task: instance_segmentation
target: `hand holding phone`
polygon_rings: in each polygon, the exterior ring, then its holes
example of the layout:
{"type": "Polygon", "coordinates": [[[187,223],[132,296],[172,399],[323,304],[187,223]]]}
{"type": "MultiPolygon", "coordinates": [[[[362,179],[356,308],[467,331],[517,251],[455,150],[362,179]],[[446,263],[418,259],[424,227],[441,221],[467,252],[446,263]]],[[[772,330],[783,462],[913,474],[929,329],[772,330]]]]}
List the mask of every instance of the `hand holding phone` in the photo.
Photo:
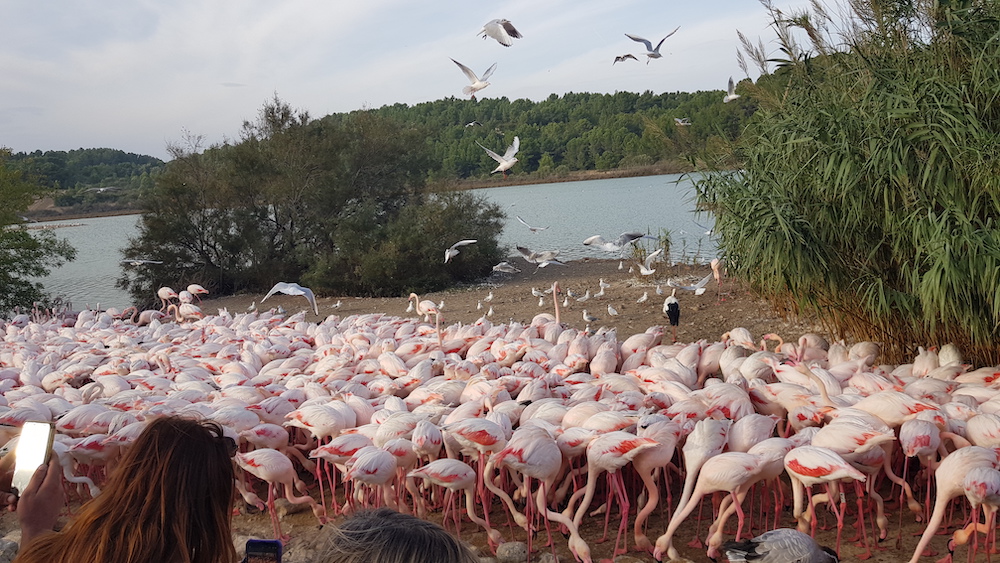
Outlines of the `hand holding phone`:
{"type": "Polygon", "coordinates": [[[281,563],[282,557],[282,543],[277,540],[265,540],[249,539],[246,544],[246,554],[245,563],[281,563]]]}
{"type": "Polygon", "coordinates": [[[41,464],[48,463],[52,449],[54,430],[52,423],[46,422],[24,422],[15,450],[15,467],[12,482],[12,489],[15,495],[20,495],[27,487],[32,476],[41,464]]]}

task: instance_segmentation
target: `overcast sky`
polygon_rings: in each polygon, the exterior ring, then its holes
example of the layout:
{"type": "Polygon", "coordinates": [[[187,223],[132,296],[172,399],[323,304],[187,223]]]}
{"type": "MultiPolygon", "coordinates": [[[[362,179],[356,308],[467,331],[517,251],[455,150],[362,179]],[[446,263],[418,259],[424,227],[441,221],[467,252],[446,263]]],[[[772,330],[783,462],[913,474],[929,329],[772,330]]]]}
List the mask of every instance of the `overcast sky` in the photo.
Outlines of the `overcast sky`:
{"type": "MultiPolygon", "coordinates": [[[[729,77],[746,78],[737,64],[738,31],[775,49],[766,10],[755,0],[521,0],[486,2],[475,0],[71,0],[4,1],[0,31],[0,145],[18,152],[106,147],[167,159],[166,144],[179,142],[186,133],[203,136],[209,144],[237,138],[243,119],[254,119],[261,105],[276,93],[284,101],[314,117],[401,102],[410,104],[461,96],[467,80],[449,56],[482,74],[493,62],[499,63],[488,87],[477,96],[540,100],[552,93],[634,91],[673,92],[724,89],[729,77]],[[492,18],[508,18],[524,36],[508,48],[476,34],[492,18]],[[679,31],[663,43],[661,59],[645,64],[644,47],[624,36],[627,32],[656,42],[679,25],[679,31]],[[615,56],[633,52],[641,59],[612,65],[615,56]]],[[[773,0],[781,8],[804,6],[807,0],[773,0]]]]}

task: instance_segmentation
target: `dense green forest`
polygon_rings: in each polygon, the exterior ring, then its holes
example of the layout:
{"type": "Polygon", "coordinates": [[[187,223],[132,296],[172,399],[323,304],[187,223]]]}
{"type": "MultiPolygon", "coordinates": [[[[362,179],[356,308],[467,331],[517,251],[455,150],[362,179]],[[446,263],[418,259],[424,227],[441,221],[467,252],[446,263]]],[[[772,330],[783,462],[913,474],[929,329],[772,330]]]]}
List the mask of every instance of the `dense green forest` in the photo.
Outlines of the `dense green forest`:
{"type": "MultiPolygon", "coordinates": [[[[510,172],[522,179],[541,180],[558,178],[574,172],[646,167],[652,172],[690,170],[701,165],[692,155],[730,154],[722,149],[735,140],[756,107],[744,98],[730,104],[721,103],[722,91],[660,93],[649,92],[604,94],[570,93],[536,102],[524,99],[487,98],[476,101],[450,98],[414,105],[396,104],[375,109],[328,115],[323,119],[337,123],[366,112],[423,130],[428,157],[424,176],[432,188],[456,181],[487,178],[496,164],[477,143],[501,154],[517,135],[520,139],[518,162],[510,172]],[[690,124],[678,125],[677,120],[690,124]]],[[[101,148],[12,154],[7,166],[52,192],[56,205],[86,212],[141,208],[140,198],[151,189],[166,165],[159,159],[113,149],[101,148]]]]}
{"type": "Polygon", "coordinates": [[[134,209],[138,207],[141,194],[153,187],[157,175],[163,170],[165,163],[158,158],[106,148],[80,149],[66,151],[34,151],[30,153],[12,153],[7,166],[51,193],[57,206],[74,207],[81,211],[108,211],[118,209],[134,209]]]}
{"type": "Polygon", "coordinates": [[[502,154],[515,135],[520,138],[520,147],[513,173],[545,177],[587,170],[605,170],[670,163],[676,168],[690,169],[697,165],[691,155],[711,154],[736,139],[755,107],[742,99],[733,104],[722,104],[722,91],[656,94],[648,91],[641,94],[626,92],[611,94],[570,93],[537,102],[499,98],[474,101],[451,98],[409,106],[402,103],[371,110],[377,114],[422,127],[429,131],[431,163],[427,178],[432,181],[486,177],[496,164],[476,143],[502,154]],[[677,119],[688,121],[690,125],[677,125],[677,119]]]}

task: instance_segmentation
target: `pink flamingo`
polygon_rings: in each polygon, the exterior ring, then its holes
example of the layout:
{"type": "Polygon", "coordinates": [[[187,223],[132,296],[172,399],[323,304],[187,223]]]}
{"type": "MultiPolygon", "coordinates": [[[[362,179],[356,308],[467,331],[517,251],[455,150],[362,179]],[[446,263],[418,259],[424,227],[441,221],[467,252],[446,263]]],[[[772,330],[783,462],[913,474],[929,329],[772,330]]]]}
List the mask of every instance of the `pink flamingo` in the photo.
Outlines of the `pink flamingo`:
{"type": "MultiPolygon", "coordinates": [[[[707,459],[723,451],[727,443],[729,430],[733,421],[727,420],[705,419],[697,422],[694,428],[686,438],[682,451],[685,471],[685,479],[681,496],[678,500],[678,504],[674,512],[674,517],[678,514],[691,496],[698,473],[707,459]]],[[[696,537],[689,545],[693,547],[701,547],[701,542],[696,533],[696,537]]]]}
{"type": "Polygon", "coordinates": [[[977,467],[995,467],[1000,459],[996,450],[975,446],[967,446],[956,450],[944,458],[935,471],[936,493],[934,508],[931,517],[909,562],[916,563],[919,559],[942,523],[944,519],[947,507],[951,500],[965,493],[964,482],[966,475],[973,469],[977,467]]]}
{"type": "MultiPolygon", "coordinates": [[[[729,491],[740,520],[735,540],[739,541],[745,519],[741,505],[751,485],[757,480],[757,476],[762,468],[761,460],[757,456],[741,452],[727,452],[718,454],[706,460],[699,470],[696,484],[688,502],[682,506],[678,505],[678,511],[671,518],[666,532],[657,539],[653,555],[657,560],[661,560],[665,551],[671,560],[679,558],[679,554],[672,544],[672,537],[680,525],[694,510],[706,494],[718,491],[729,491]]],[[[709,557],[714,559],[716,555],[710,548],[709,557]]]]}
{"type": "Polygon", "coordinates": [[[172,288],[165,286],[158,289],[157,294],[158,297],[161,301],[162,305],[160,311],[166,311],[167,307],[172,299],[177,299],[178,295],[172,288]]]}
{"type": "MultiPolygon", "coordinates": [[[[597,477],[603,472],[608,471],[609,492],[608,505],[606,509],[606,524],[610,514],[610,494],[614,494],[618,499],[622,516],[613,552],[616,556],[627,551],[627,539],[622,551],[617,548],[626,529],[629,510],[629,504],[621,475],[618,471],[643,451],[655,446],[656,442],[649,438],[642,438],[624,431],[613,431],[596,437],[587,445],[588,478],[582,502],[576,510],[573,522],[577,529],[592,501],[596,488],[597,477]]],[[[578,495],[575,493],[571,498],[564,514],[571,510],[578,495]]]]}
{"type": "MultiPolygon", "coordinates": [[[[375,503],[376,507],[380,506],[382,502],[396,510],[395,495],[390,481],[395,477],[397,466],[396,458],[392,453],[374,446],[367,446],[359,450],[346,462],[347,468],[345,478],[368,486],[372,488],[380,488],[382,492],[380,500],[377,495],[375,503]]],[[[367,496],[363,494],[360,488],[356,488],[355,499],[367,505],[367,496]]]]}
{"type": "MultiPolygon", "coordinates": [[[[474,501],[477,476],[476,471],[462,461],[449,458],[441,458],[433,461],[424,466],[410,471],[407,475],[406,487],[417,501],[417,514],[422,518],[426,517],[427,509],[426,502],[418,492],[414,483],[415,479],[420,478],[447,489],[444,511],[442,515],[442,524],[447,522],[449,507],[454,514],[458,509],[454,505],[454,494],[461,490],[465,493],[466,511],[470,520],[482,527],[486,532],[491,549],[505,541],[497,530],[491,528],[488,523],[477,515],[474,501]]],[[[460,530],[459,515],[455,514],[456,532],[460,530]]]]}
{"type": "Polygon", "coordinates": [[[279,451],[268,448],[261,448],[248,453],[236,453],[236,462],[241,468],[268,483],[268,494],[267,507],[272,520],[275,538],[287,542],[289,538],[281,533],[280,524],[275,508],[274,503],[277,488],[279,484],[283,487],[285,499],[294,504],[308,503],[321,524],[326,523],[326,512],[324,507],[320,505],[309,495],[296,496],[293,491],[293,486],[301,492],[305,490],[305,485],[297,476],[293,465],[290,459],[279,451]]]}
{"type": "Polygon", "coordinates": [[[963,486],[966,496],[976,513],[975,520],[962,529],[956,531],[953,535],[953,539],[949,544],[949,557],[954,550],[954,546],[969,542],[970,535],[974,540],[970,558],[974,560],[978,546],[978,531],[986,534],[986,550],[988,562],[995,543],[995,518],[1000,502],[1000,471],[993,467],[980,466],[972,469],[967,473],[963,481],[963,486]],[[978,508],[982,508],[984,515],[984,523],[979,523],[978,518],[978,508]]]}
{"type": "Polygon", "coordinates": [[[199,303],[201,302],[201,295],[208,295],[209,291],[200,285],[198,284],[189,284],[186,289],[191,295],[198,299],[199,303]]]}
{"type": "Polygon", "coordinates": [[[814,446],[800,446],[792,450],[785,456],[784,465],[792,483],[793,497],[793,516],[799,521],[798,530],[805,532],[811,527],[811,533],[815,536],[816,522],[815,505],[827,499],[838,520],[837,549],[838,553],[843,524],[843,501],[838,509],[834,504],[834,499],[838,498],[839,480],[852,479],[859,481],[866,481],[866,475],[855,468],[832,450],[814,446]],[[823,484],[827,490],[826,496],[813,496],[811,486],[816,484],[823,484]],[[809,512],[804,514],[803,507],[803,486],[809,489],[809,512]]]}
{"type": "MultiPolygon", "coordinates": [[[[633,466],[645,485],[647,496],[647,502],[639,511],[635,519],[633,532],[636,549],[652,552],[654,547],[644,532],[645,523],[649,516],[655,509],[659,501],[660,494],[654,472],[666,467],[672,461],[681,432],[680,426],[672,420],[652,422],[644,428],[640,428],[639,435],[643,437],[650,438],[656,442],[656,446],[643,451],[634,457],[632,462],[633,466]]],[[[670,493],[667,487],[668,500],[670,493]]]]}

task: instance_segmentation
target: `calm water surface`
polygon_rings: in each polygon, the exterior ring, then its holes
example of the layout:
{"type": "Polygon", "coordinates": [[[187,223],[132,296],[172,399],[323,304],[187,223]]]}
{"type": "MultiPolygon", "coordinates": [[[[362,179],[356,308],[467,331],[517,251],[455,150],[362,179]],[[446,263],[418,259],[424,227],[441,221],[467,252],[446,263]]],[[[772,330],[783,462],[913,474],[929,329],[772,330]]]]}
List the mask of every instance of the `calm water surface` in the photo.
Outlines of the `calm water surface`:
{"type": "MultiPolygon", "coordinates": [[[[491,188],[474,191],[503,206],[509,218],[501,238],[502,243],[513,248],[518,245],[537,251],[558,249],[565,260],[619,257],[582,245],[582,240],[597,234],[611,240],[626,231],[646,232],[656,236],[668,231],[672,242],[671,261],[706,262],[715,255],[716,246],[707,233],[714,223],[711,215],[694,212],[695,193],[692,184],[678,174],[630,178],[597,180],[491,188]],[[515,219],[518,215],[531,225],[549,229],[533,233],[515,219]]],[[[86,305],[123,308],[131,303],[128,294],[114,286],[123,266],[121,250],[127,245],[127,237],[136,235],[138,215],[46,222],[47,227],[56,227],[57,236],[68,240],[78,251],[77,259],[55,270],[41,281],[48,292],[68,298],[78,310],[86,305]]],[[[521,268],[532,267],[518,256],[511,261],[521,268]]]]}

